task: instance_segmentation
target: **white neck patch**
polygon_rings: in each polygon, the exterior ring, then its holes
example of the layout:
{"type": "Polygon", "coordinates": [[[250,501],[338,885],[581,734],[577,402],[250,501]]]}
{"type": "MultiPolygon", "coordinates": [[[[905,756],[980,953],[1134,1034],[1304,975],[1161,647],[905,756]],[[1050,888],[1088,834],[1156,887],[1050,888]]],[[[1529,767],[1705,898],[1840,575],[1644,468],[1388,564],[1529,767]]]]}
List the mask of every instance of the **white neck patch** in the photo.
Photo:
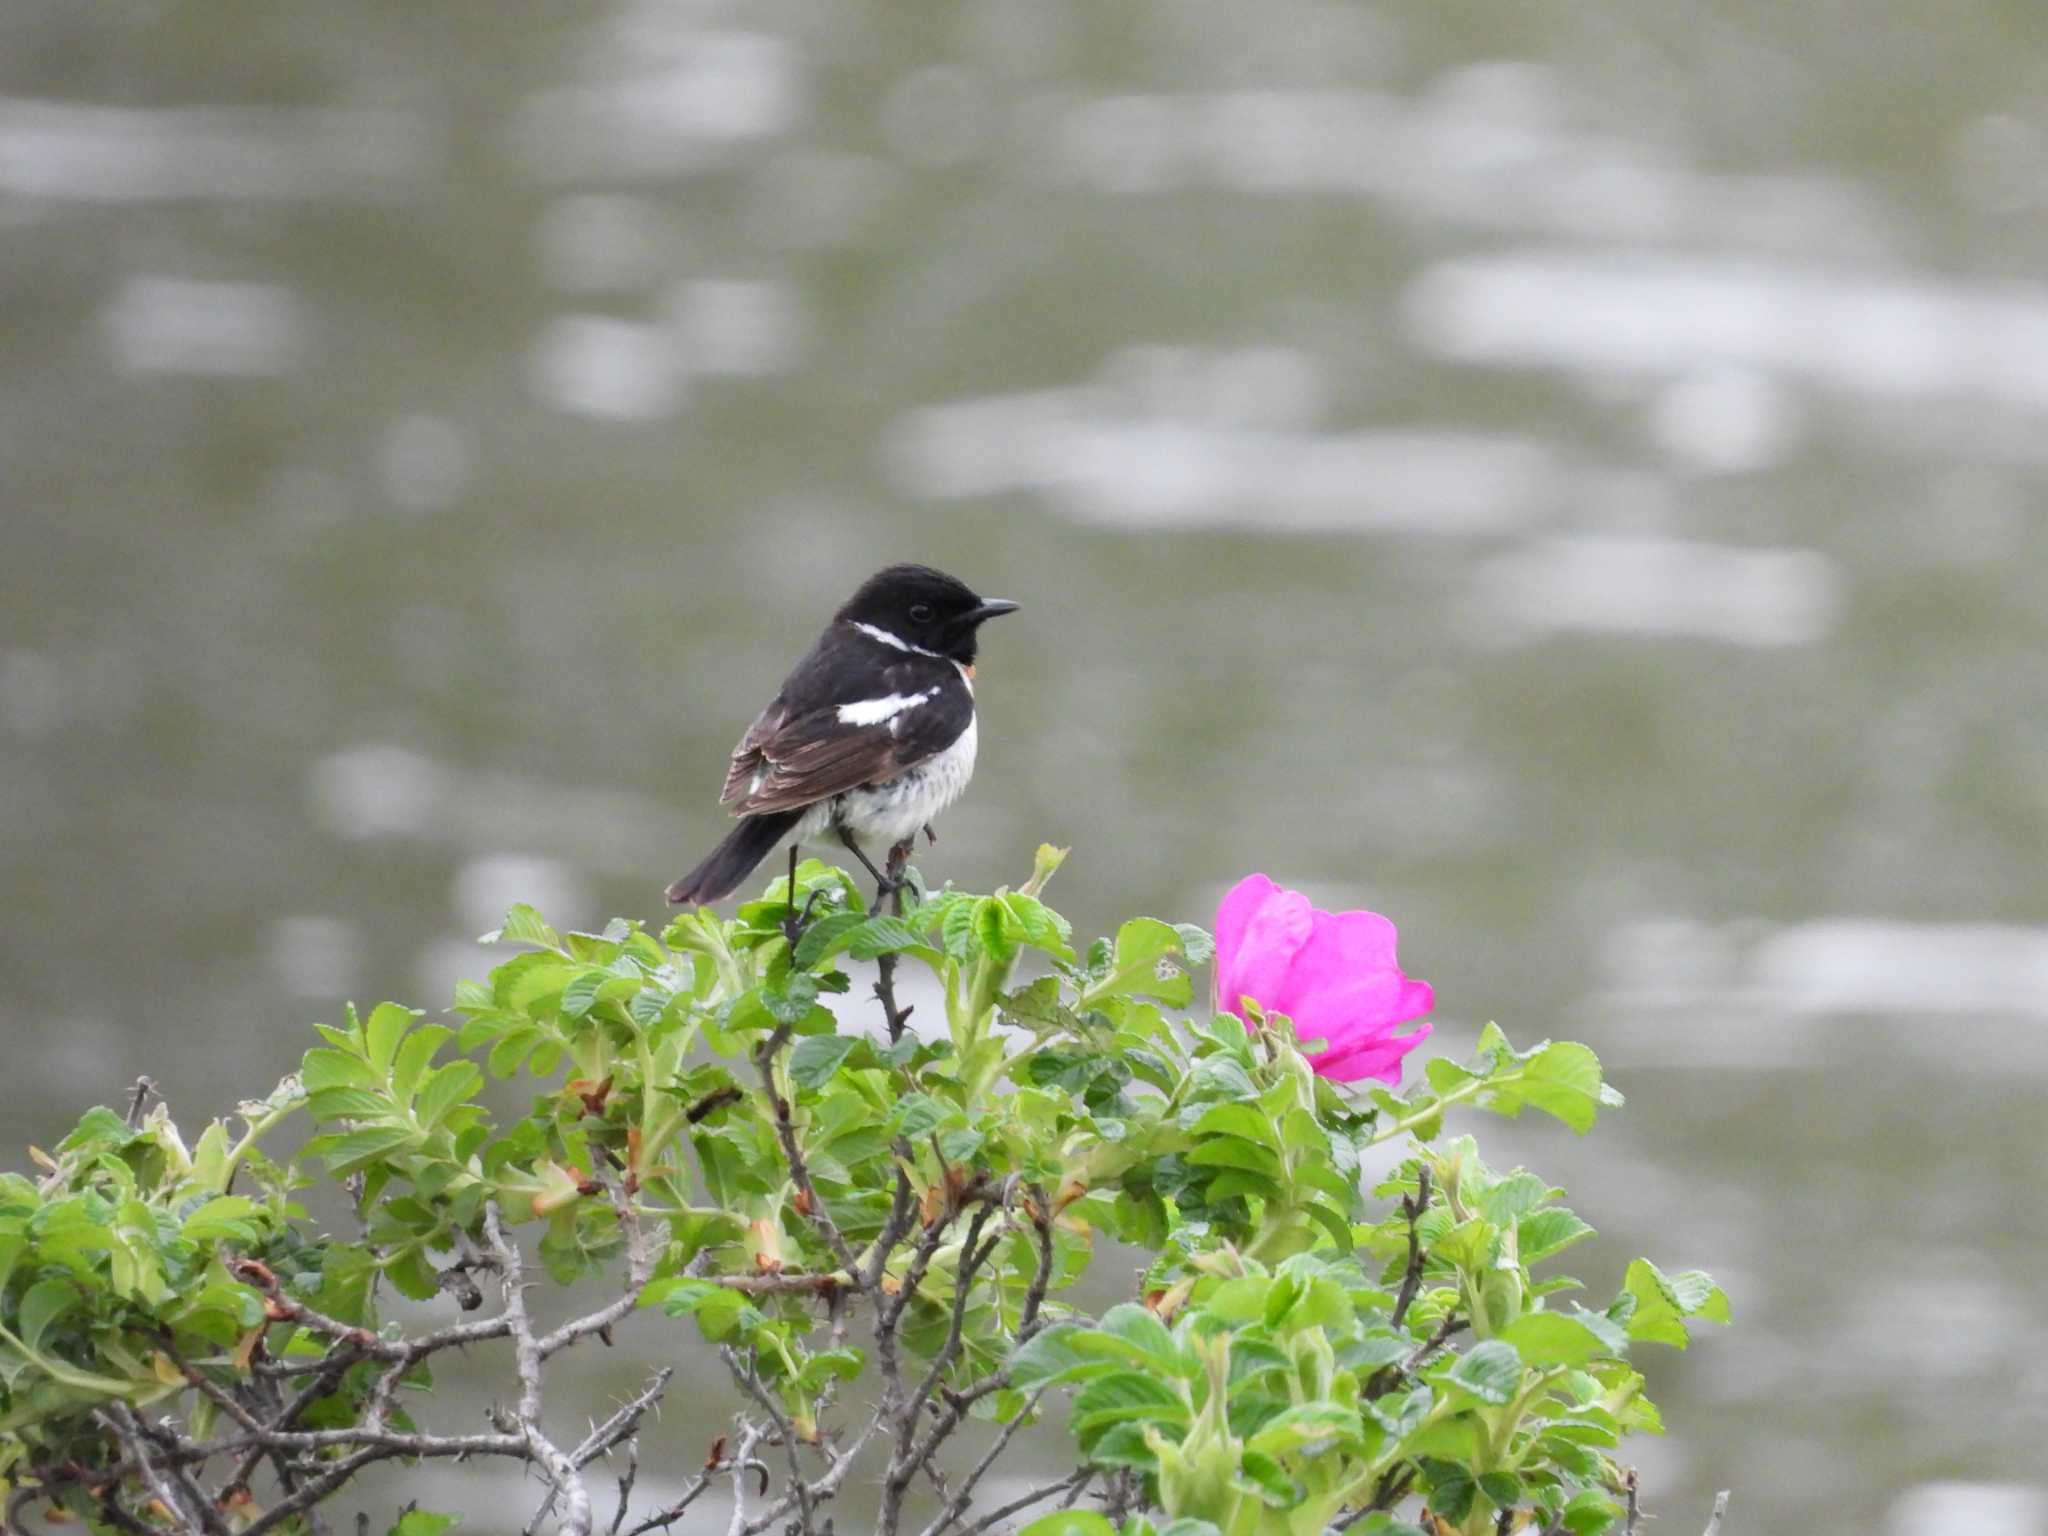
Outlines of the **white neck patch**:
{"type": "Polygon", "coordinates": [[[869,637],[899,651],[939,658],[940,653],[909,643],[893,633],[863,621],[852,621],[852,626],[869,637]]]}

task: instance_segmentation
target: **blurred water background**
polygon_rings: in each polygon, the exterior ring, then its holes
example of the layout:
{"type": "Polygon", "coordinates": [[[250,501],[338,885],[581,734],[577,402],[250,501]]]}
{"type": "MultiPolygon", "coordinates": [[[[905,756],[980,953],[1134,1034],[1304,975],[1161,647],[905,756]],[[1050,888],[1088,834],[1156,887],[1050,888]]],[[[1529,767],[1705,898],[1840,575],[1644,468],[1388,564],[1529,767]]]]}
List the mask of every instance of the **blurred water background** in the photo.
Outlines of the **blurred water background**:
{"type": "MultiPolygon", "coordinates": [[[[659,888],[721,831],[714,791],[735,734],[856,577],[886,558],[921,557],[1028,605],[986,648],[982,775],[923,867],[980,886],[1021,877],[1040,838],[1078,848],[1054,895],[1087,932],[1137,909],[1195,921],[1247,869],[1393,914],[1453,1048],[1483,1021],[1594,1043],[1631,1102],[1582,1145],[1554,1126],[1479,1129],[1566,1186],[1603,1235],[1575,1264],[1603,1301],[1632,1253],[1715,1270],[1739,1326],[1648,1367],[1674,1437],[1640,1452],[1660,1530],[1698,1529],[1716,1487],[1737,1491],[1728,1532],[2048,1532],[2042,1185],[2048,1069],[2048,559],[2040,535],[2048,440],[2048,21],[2022,0],[1487,6],[1404,0],[958,0],[958,4],[611,0],[591,7],[7,0],[0,27],[0,1113],[9,1163],[146,1070],[189,1122],[273,1081],[347,998],[442,1003],[509,899],[533,899],[564,925],[660,914],[659,888]]],[[[648,1322],[632,1357],[596,1362],[574,1389],[596,1405],[688,1334],[648,1322]]],[[[680,1479],[715,1426],[688,1393],[663,1423],[680,1479]]],[[[517,1518],[505,1486],[470,1482],[471,1529],[517,1518]]]]}

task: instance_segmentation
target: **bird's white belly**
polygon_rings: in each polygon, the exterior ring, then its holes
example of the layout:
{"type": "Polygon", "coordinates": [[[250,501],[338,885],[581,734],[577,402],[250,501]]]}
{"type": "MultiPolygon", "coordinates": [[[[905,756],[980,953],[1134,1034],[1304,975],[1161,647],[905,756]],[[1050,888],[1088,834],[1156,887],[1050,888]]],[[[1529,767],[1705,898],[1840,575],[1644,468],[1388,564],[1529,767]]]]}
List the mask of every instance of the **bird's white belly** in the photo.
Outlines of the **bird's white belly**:
{"type": "Polygon", "coordinates": [[[843,826],[865,845],[889,846],[910,838],[958,799],[972,778],[978,746],[978,720],[972,720],[953,745],[894,780],[848,791],[830,801],[828,815],[819,816],[820,806],[805,818],[804,832],[813,835],[833,825],[843,826]]]}

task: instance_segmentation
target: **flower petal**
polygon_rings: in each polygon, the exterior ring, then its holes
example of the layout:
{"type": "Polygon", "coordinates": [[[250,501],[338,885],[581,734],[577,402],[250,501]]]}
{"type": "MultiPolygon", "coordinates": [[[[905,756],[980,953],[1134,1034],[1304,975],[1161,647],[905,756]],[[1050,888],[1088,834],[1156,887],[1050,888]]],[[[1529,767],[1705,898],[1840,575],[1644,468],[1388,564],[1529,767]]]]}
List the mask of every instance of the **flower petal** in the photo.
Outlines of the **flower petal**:
{"type": "Polygon", "coordinates": [[[1432,1025],[1425,1021],[1414,1034],[1403,1036],[1381,1036],[1352,1049],[1327,1051],[1307,1058],[1316,1073],[1332,1081],[1349,1082],[1373,1076],[1391,1085],[1400,1082],[1404,1057],[1424,1042],[1432,1032],[1432,1025]]]}
{"type": "Polygon", "coordinates": [[[1296,956],[1312,937],[1315,913],[1304,895],[1280,887],[1261,874],[1243,881],[1227,896],[1218,916],[1217,1003],[1222,1010],[1237,1013],[1243,996],[1250,996],[1272,1011],[1286,1012],[1286,979],[1296,956]]]}

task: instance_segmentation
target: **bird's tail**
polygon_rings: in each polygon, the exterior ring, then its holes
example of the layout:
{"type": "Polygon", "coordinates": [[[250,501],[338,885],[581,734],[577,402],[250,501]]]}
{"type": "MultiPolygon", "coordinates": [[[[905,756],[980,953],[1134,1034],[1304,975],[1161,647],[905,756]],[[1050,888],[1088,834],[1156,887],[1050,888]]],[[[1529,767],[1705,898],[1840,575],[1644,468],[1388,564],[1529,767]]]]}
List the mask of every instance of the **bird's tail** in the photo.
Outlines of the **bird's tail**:
{"type": "Polygon", "coordinates": [[[666,887],[666,899],[673,904],[709,904],[731,894],[796,825],[804,813],[801,809],[746,817],[698,866],[666,887]]]}

